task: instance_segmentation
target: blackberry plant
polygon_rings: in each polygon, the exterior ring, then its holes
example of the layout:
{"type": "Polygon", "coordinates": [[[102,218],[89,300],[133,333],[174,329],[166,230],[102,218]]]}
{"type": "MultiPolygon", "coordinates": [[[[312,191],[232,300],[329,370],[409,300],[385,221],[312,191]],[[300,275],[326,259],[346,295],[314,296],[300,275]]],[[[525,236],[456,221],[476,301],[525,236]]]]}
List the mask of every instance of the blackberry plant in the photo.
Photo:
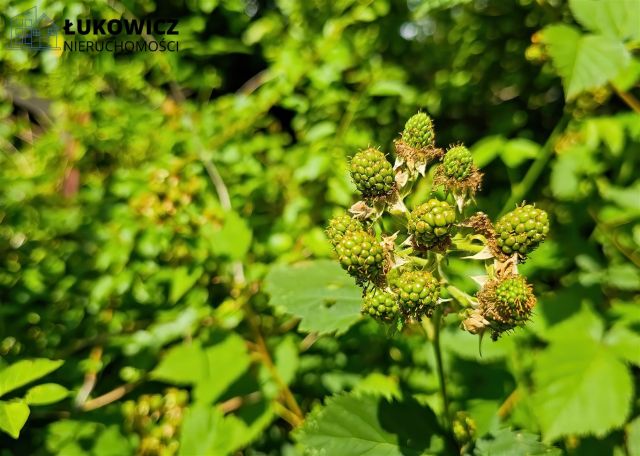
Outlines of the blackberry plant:
{"type": "Polygon", "coordinates": [[[363,289],[361,313],[389,326],[392,332],[419,322],[433,342],[445,420],[458,444],[466,446],[475,432],[475,424],[464,412],[458,411],[455,419],[450,416],[439,338],[445,315],[458,313],[461,328],[481,338],[486,332],[495,341],[503,335],[525,325],[531,316],[536,300],[532,287],[518,271],[518,264],[545,239],[549,232],[549,219],[546,212],[532,204],[523,203],[494,222],[485,214],[474,210],[475,196],[480,187],[482,175],[475,165],[470,151],[462,143],[449,147],[446,152],[436,146],[433,122],[426,113],[420,112],[409,119],[401,136],[395,143],[396,160],[393,169],[383,152],[372,148],[356,153],[351,162],[351,176],[362,197],[348,212],[331,219],[327,233],[341,264],[363,289]],[[479,287],[475,294],[466,293],[452,279],[447,266],[451,258],[483,262],[486,274],[475,279],[479,287]],[[430,193],[422,199],[411,197],[420,179],[428,178],[430,193]]]}

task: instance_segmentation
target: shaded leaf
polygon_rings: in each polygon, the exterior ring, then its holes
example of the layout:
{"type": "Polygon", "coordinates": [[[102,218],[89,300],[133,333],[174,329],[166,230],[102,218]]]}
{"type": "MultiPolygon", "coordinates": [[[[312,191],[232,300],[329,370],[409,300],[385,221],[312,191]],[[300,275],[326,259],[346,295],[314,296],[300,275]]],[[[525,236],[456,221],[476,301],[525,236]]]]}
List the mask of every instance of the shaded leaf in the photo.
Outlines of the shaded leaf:
{"type": "Polygon", "coordinates": [[[449,450],[435,416],[431,409],[413,402],[388,402],[383,399],[370,396],[339,395],[327,400],[326,405],[318,408],[308,415],[303,426],[296,432],[296,439],[308,453],[322,452],[333,455],[354,455],[359,454],[371,456],[408,456],[440,453],[449,450]]]}
{"type": "Polygon", "coordinates": [[[542,443],[537,435],[526,432],[507,429],[502,429],[493,433],[484,436],[477,441],[474,455],[479,456],[501,456],[524,455],[530,456],[547,455],[562,455],[561,451],[556,448],[550,447],[542,443]]]}

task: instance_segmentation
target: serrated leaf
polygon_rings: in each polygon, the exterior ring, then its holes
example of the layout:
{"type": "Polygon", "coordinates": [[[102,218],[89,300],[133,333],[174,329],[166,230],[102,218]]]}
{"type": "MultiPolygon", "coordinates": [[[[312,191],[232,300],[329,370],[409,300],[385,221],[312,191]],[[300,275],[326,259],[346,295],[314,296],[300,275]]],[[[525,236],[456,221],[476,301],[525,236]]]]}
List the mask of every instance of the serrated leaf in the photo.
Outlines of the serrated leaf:
{"type": "Polygon", "coordinates": [[[26,422],[30,412],[28,405],[21,400],[13,400],[15,401],[8,402],[0,401],[0,429],[4,431],[16,440],[19,436],[20,432],[26,422]]]}
{"type": "Polygon", "coordinates": [[[396,402],[388,402],[378,397],[368,396],[341,395],[328,399],[325,406],[316,409],[308,415],[303,425],[296,433],[295,437],[308,454],[387,456],[413,456],[429,454],[441,454],[451,450],[447,445],[435,415],[431,410],[412,401],[396,402]]]}
{"type": "Polygon", "coordinates": [[[521,431],[515,431],[508,429],[502,429],[493,433],[484,436],[477,441],[474,456],[503,456],[522,455],[533,456],[548,455],[559,456],[563,453],[557,448],[550,447],[542,443],[537,435],[521,431]]]}
{"type": "Polygon", "coordinates": [[[40,378],[57,369],[63,364],[63,360],[51,360],[42,358],[31,360],[21,360],[7,367],[0,372],[0,396],[40,378]]]}
{"type": "Polygon", "coordinates": [[[271,295],[270,304],[275,307],[301,319],[299,330],[307,332],[317,332],[321,334],[332,333],[343,333],[352,325],[360,319],[361,291],[354,283],[353,279],[344,272],[336,262],[328,260],[302,263],[294,265],[275,265],[270,271],[265,280],[265,289],[271,295]]]}
{"type": "Polygon", "coordinates": [[[53,383],[47,383],[32,387],[26,392],[25,399],[26,403],[30,405],[45,405],[57,402],[65,398],[69,395],[69,391],[64,386],[53,383]]]}
{"type": "Polygon", "coordinates": [[[601,35],[583,35],[576,28],[566,25],[550,25],[543,30],[543,41],[547,46],[549,54],[555,67],[562,79],[566,99],[571,100],[581,92],[599,87],[616,78],[621,71],[626,68],[630,61],[630,55],[623,43],[614,38],[601,35]]]}
{"type": "Polygon", "coordinates": [[[392,377],[373,372],[359,382],[354,389],[354,393],[358,393],[384,397],[386,399],[390,401],[394,399],[400,399],[401,393],[397,378],[392,377]]]}
{"type": "Polygon", "coordinates": [[[263,402],[242,408],[249,409],[245,416],[225,415],[220,409],[200,404],[193,405],[187,409],[181,429],[180,451],[178,455],[185,456],[199,455],[216,456],[224,456],[232,454],[240,448],[248,444],[259,435],[262,430],[272,421],[274,414],[272,406],[263,402]]]}
{"type": "Polygon", "coordinates": [[[618,38],[622,40],[636,38],[640,38],[640,0],[569,0],[569,5],[572,13],[578,22],[586,28],[594,32],[598,32],[604,35],[618,38]]]}
{"type": "Polygon", "coordinates": [[[567,338],[552,344],[538,357],[533,374],[536,390],[533,397],[534,411],[542,428],[544,439],[548,442],[565,435],[590,435],[603,436],[612,430],[623,425],[630,411],[633,389],[632,379],[628,369],[608,348],[599,342],[588,337],[579,337],[567,338]]]}

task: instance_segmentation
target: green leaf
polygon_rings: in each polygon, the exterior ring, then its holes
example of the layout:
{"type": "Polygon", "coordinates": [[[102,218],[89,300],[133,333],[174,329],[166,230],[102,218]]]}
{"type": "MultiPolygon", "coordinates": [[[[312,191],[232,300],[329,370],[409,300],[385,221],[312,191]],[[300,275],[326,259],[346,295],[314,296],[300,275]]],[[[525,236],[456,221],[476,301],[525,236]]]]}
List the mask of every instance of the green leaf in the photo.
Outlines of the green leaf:
{"type": "Polygon", "coordinates": [[[42,358],[31,360],[22,360],[15,363],[0,371],[0,396],[40,378],[57,369],[63,364],[63,360],[51,360],[42,358]]]}
{"type": "Polygon", "coordinates": [[[523,138],[518,138],[508,141],[501,150],[501,157],[503,162],[510,168],[515,168],[519,166],[527,160],[535,158],[541,147],[536,143],[530,140],[523,138]]]}
{"type": "Polygon", "coordinates": [[[228,449],[234,445],[231,439],[230,425],[225,421],[223,413],[219,409],[202,405],[193,405],[187,411],[181,429],[180,451],[178,455],[185,456],[198,455],[219,456],[225,456],[229,454],[228,449]]]}
{"type": "Polygon", "coordinates": [[[246,221],[235,212],[230,212],[226,214],[224,224],[222,228],[209,234],[212,245],[212,250],[217,254],[227,256],[232,259],[238,260],[243,259],[250,247],[252,238],[252,233],[246,221]]]}
{"type": "Polygon", "coordinates": [[[13,400],[15,401],[8,402],[0,401],[0,428],[16,440],[19,436],[20,431],[26,422],[30,412],[28,405],[21,400],[13,400]]]}
{"type": "Polygon", "coordinates": [[[260,403],[246,406],[239,411],[239,415],[224,415],[220,409],[201,404],[193,405],[187,409],[181,428],[180,450],[179,455],[184,456],[198,455],[217,456],[225,456],[233,453],[248,444],[262,433],[265,427],[273,420],[274,414],[272,406],[264,401],[260,403]]]}
{"type": "Polygon", "coordinates": [[[388,402],[378,397],[368,396],[341,395],[328,399],[325,406],[317,408],[307,416],[304,424],[295,434],[296,440],[310,453],[321,453],[331,455],[354,455],[358,454],[370,456],[411,456],[429,454],[441,454],[451,450],[446,443],[436,417],[431,410],[412,401],[398,402],[388,402]]]}
{"type": "Polygon", "coordinates": [[[562,79],[565,92],[566,99],[571,100],[581,92],[599,87],[614,79],[630,63],[630,56],[624,45],[616,39],[600,35],[583,35],[576,28],[566,25],[550,25],[543,30],[543,40],[547,47],[553,63],[562,79]]]}
{"type": "Polygon", "coordinates": [[[632,379],[626,365],[617,358],[614,353],[601,343],[583,334],[574,333],[574,337],[567,337],[550,345],[538,358],[533,375],[536,388],[533,398],[534,412],[538,418],[546,441],[551,441],[561,436],[574,434],[603,436],[610,431],[623,425],[630,411],[633,389],[632,379]]]}
{"type": "Polygon", "coordinates": [[[171,348],[162,359],[158,366],[152,371],[150,375],[152,379],[178,385],[184,385],[195,384],[203,378],[207,361],[199,342],[178,345],[171,348]]]}
{"type": "Polygon", "coordinates": [[[640,0],[569,0],[569,5],[572,13],[578,22],[590,31],[597,32],[607,36],[618,38],[623,40],[627,39],[640,38],[640,0]]]}
{"type": "Polygon", "coordinates": [[[176,268],[172,271],[169,301],[174,304],[193,287],[203,274],[203,267],[195,267],[191,273],[187,267],[183,266],[183,267],[176,268]]]}
{"type": "Polygon", "coordinates": [[[640,456],[640,417],[636,417],[634,420],[629,423],[626,427],[626,435],[627,447],[629,456],[640,456]]]}
{"type": "Polygon", "coordinates": [[[313,262],[307,262],[294,265],[275,265],[270,271],[265,280],[266,291],[271,295],[271,305],[297,317],[301,318],[299,329],[306,332],[316,331],[322,334],[335,332],[339,334],[344,332],[360,319],[361,290],[355,285],[353,281],[340,267],[336,262],[329,260],[320,260],[313,262]]]}
{"type": "Polygon", "coordinates": [[[201,402],[211,402],[218,398],[232,383],[246,371],[250,364],[250,358],[247,352],[245,342],[241,337],[231,333],[222,341],[205,349],[202,348],[199,342],[179,345],[171,348],[159,364],[150,374],[152,379],[178,385],[195,385],[195,399],[201,402]]]}
{"type": "Polygon", "coordinates": [[[359,382],[354,389],[354,393],[359,393],[383,397],[389,401],[402,398],[397,378],[384,375],[376,372],[370,374],[359,382]]]}
{"type": "Polygon", "coordinates": [[[246,371],[251,362],[246,346],[245,341],[239,336],[235,334],[231,334],[222,341],[205,349],[205,366],[202,379],[197,384],[194,392],[196,400],[204,402],[210,402],[216,399],[238,378],[246,371]]]}
{"type": "Polygon", "coordinates": [[[69,395],[69,391],[64,386],[53,383],[47,383],[32,387],[26,392],[25,399],[26,403],[30,405],[45,405],[57,402],[65,398],[69,395]]]}
{"type": "Polygon", "coordinates": [[[520,431],[515,431],[508,429],[502,429],[498,431],[484,436],[477,441],[474,455],[479,456],[501,456],[524,455],[530,456],[549,455],[556,455],[560,456],[562,454],[560,450],[541,443],[539,437],[536,435],[520,431]]]}
{"type": "Polygon", "coordinates": [[[483,168],[490,163],[497,157],[498,157],[506,142],[505,138],[501,136],[489,136],[480,140],[471,148],[475,165],[479,168],[483,168]]]}
{"type": "Polygon", "coordinates": [[[613,327],[607,334],[604,340],[605,344],[609,346],[619,357],[635,365],[640,366],[640,334],[625,326],[617,324],[613,327]]]}

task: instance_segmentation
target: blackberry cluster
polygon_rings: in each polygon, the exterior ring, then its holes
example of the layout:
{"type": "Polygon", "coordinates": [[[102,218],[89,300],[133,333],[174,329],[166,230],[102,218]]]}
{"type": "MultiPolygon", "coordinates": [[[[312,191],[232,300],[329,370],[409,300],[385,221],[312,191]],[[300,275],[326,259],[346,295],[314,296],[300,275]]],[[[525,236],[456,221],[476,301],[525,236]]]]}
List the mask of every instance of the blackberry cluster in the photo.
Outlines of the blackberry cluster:
{"type": "Polygon", "coordinates": [[[419,246],[432,247],[444,240],[448,238],[452,227],[456,220],[456,216],[455,209],[449,203],[434,198],[415,208],[410,215],[408,225],[408,232],[414,236],[415,241],[419,246]]]}
{"type": "Polygon", "coordinates": [[[347,232],[358,231],[364,230],[364,225],[359,221],[346,214],[341,214],[331,219],[326,230],[327,236],[334,247],[339,243],[347,232]]]}
{"type": "Polygon", "coordinates": [[[402,135],[402,141],[409,146],[416,149],[422,149],[435,146],[435,136],[432,119],[425,113],[419,112],[411,117],[406,123],[402,135]]]}
{"type": "Polygon", "coordinates": [[[471,175],[473,168],[473,159],[469,150],[463,145],[455,146],[448,150],[443,160],[442,166],[445,174],[448,178],[459,180],[463,180],[467,178],[471,175]]]}
{"type": "Polygon", "coordinates": [[[373,291],[366,293],[363,299],[362,308],[361,310],[363,314],[368,315],[381,322],[389,323],[395,320],[399,314],[399,308],[397,298],[393,293],[377,289],[373,291]]]}
{"type": "Polygon", "coordinates": [[[179,430],[182,423],[183,415],[188,402],[188,395],[186,391],[170,388],[165,391],[164,396],[160,394],[141,395],[136,402],[131,400],[123,403],[122,410],[125,420],[125,425],[130,432],[134,432],[140,436],[140,441],[137,451],[138,456],[172,456],[178,454],[179,446],[179,430]]]}
{"type": "Polygon", "coordinates": [[[373,235],[363,230],[357,230],[355,231],[347,231],[335,248],[342,266],[349,274],[353,276],[360,282],[377,282],[383,273],[385,260],[384,250],[373,235]]]}
{"type": "Polygon", "coordinates": [[[395,187],[394,180],[394,172],[392,166],[381,151],[373,148],[369,148],[356,154],[351,161],[350,168],[351,176],[357,188],[365,198],[383,197],[389,195],[395,187]]]}
{"type": "MultiPolygon", "coordinates": [[[[330,220],[326,232],[342,266],[364,288],[361,312],[383,323],[408,323],[434,313],[460,311],[463,327],[471,333],[481,334],[488,329],[495,340],[503,332],[525,324],[535,303],[535,297],[525,278],[517,274],[517,263],[544,240],[549,231],[549,219],[545,212],[530,205],[523,205],[503,217],[495,224],[482,212],[471,213],[468,209],[481,185],[483,175],[474,164],[471,152],[461,144],[450,147],[446,154],[436,146],[433,122],[427,114],[419,112],[407,121],[400,138],[394,141],[396,159],[393,168],[383,152],[370,148],[356,153],[350,164],[351,177],[364,198],[349,209],[355,218],[345,213],[330,220]],[[451,244],[457,252],[469,252],[461,258],[484,262],[487,274],[482,281],[485,285],[474,297],[449,284],[445,272],[451,244]],[[423,188],[432,188],[439,197],[432,197],[409,212],[403,199],[409,196],[417,181],[426,176],[432,176],[432,182],[423,188]],[[441,288],[454,299],[440,300],[441,288]],[[384,229],[392,226],[394,233],[385,235],[384,229]],[[435,161],[441,161],[433,169],[428,167],[435,161]],[[398,224],[405,222],[403,230],[398,224]],[[385,212],[392,216],[385,219],[385,212]]],[[[469,420],[461,419],[458,431],[460,441],[466,441],[472,433],[469,420]]]]}
{"type": "Polygon", "coordinates": [[[546,212],[531,205],[525,205],[519,207],[501,217],[495,225],[497,247],[505,254],[508,255],[515,253],[525,256],[536,248],[546,237],[549,231],[549,223],[548,216],[546,212]]]}
{"type": "Polygon", "coordinates": [[[423,315],[430,315],[435,307],[440,296],[440,285],[437,279],[430,273],[426,271],[405,271],[392,283],[392,287],[398,298],[398,302],[401,310],[404,314],[418,318],[423,315]]]}

